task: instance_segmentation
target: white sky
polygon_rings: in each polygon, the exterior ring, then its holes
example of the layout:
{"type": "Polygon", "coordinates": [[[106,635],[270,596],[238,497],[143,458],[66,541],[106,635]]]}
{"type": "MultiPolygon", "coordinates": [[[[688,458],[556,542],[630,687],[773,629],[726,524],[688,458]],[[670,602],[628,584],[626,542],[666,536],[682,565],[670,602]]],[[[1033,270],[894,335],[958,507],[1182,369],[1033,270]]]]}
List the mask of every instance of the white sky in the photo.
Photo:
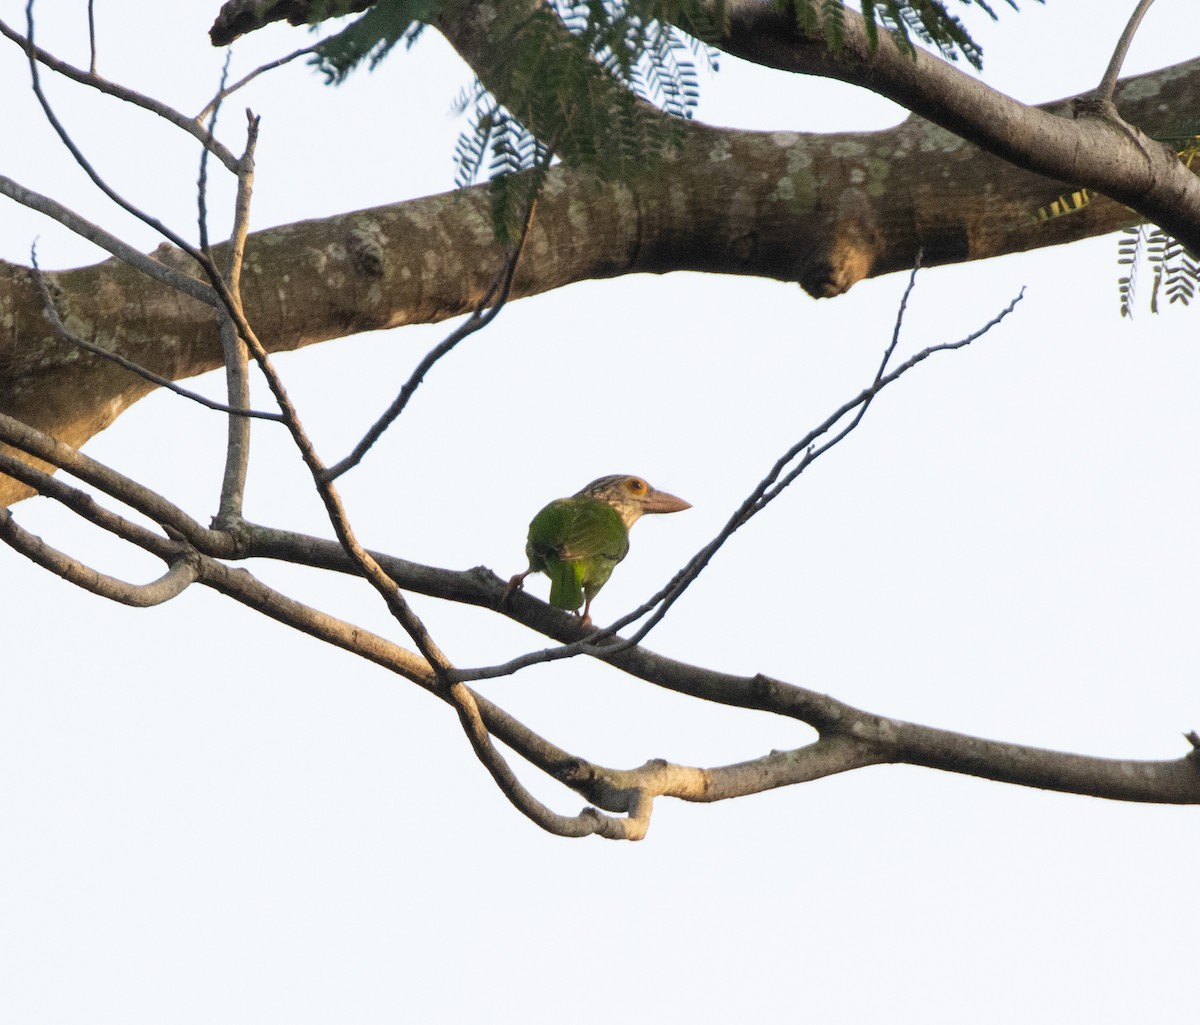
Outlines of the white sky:
{"type": "MultiPolygon", "coordinates": [[[[127,610],[78,591],[1,549],[0,574],[0,1019],[15,1022],[729,1022],[773,1017],[840,1022],[1178,1021],[1197,1006],[1198,821],[1194,809],[1132,806],[1021,789],[907,767],[881,767],[713,807],[659,801],[647,841],[636,845],[545,836],[511,809],[471,754],[452,713],[414,687],[198,589],[154,611],[127,610]]],[[[921,275],[903,351],[967,334],[1028,286],[1017,315],[974,347],[930,361],[880,399],[858,433],[731,542],[652,636],[650,648],[705,666],[777,675],[876,712],[990,737],[1111,757],[1177,758],[1200,718],[1197,684],[1196,387],[1200,371],[1194,312],[1117,317],[1116,241],[1109,239],[921,275]]],[[[693,502],[692,512],[638,524],[629,556],[596,602],[597,619],[614,618],[652,591],[713,533],[780,452],[869,380],[890,332],[903,278],[867,281],[839,300],[814,302],[792,284],[681,274],[588,284],[515,304],[435,370],[405,416],[343,487],[353,520],[367,544],[434,565],[520,570],[526,522],[543,503],[607,472],[636,472],[693,502]]],[[[451,187],[454,98],[470,76],[432,33],[415,49],[333,91],[301,63],[265,76],[222,114],[226,141],[237,146],[243,105],[262,115],[254,227],[401,200],[451,187]]],[[[538,669],[481,688],[547,737],[602,764],[632,766],[654,757],[710,766],[804,743],[811,733],[794,723],[695,703],[580,660],[538,669]]],[[[988,81],[1026,101],[1049,100],[1094,86],[1131,5],[1054,1],[987,26],[964,10],[985,44],[988,81]]],[[[339,341],[278,360],[322,453],[343,455],[447,325],[339,341]]],[[[195,149],[151,119],[54,82],[52,94],[74,135],[113,184],[180,230],[194,232],[195,149]]],[[[99,0],[101,72],[193,111],[212,93],[223,57],[205,45],[216,3],[172,8],[99,0]]],[[[216,508],[224,427],[219,416],[160,393],[129,412],[86,451],[157,488],[203,520],[216,508]]],[[[886,126],[895,109],[849,88],[760,71],[729,60],[703,90],[703,118],[746,127],[827,130],[886,126]]],[[[0,46],[0,172],[62,200],[148,249],[158,240],[99,200],[39,120],[18,50],[0,46]]],[[[248,513],[254,520],[328,534],[300,464],[278,428],[258,427],[248,513]]],[[[417,610],[459,665],[499,661],[546,641],[493,615],[416,597],[417,610]]],[[[20,523],[108,571],[148,580],[159,569],[36,500],[15,508],[20,523]]],[[[368,587],[277,566],[254,567],[266,579],[366,627],[397,635],[368,587]]],[[[99,257],[57,227],[7,203],[0,208],[0,258],[24,262],[35,235],[44,267],[66,267],[99,257]]],[[[1151,9],[1126,70],[1144,71],[1195,55],[1185,0],[1164,0],[1151,9]]],[[[84,3],[42,3],[41,42],[85,64],[84,3]]],[[[235,47],[234,74],[304,44],[304,31],[275,27],[235,47]]],[[[578,811],[578,797],[521,771],[559,811],[578,811]]],[[[23,4],[0,0],[4,20],[21,23],[23,4]]]]}

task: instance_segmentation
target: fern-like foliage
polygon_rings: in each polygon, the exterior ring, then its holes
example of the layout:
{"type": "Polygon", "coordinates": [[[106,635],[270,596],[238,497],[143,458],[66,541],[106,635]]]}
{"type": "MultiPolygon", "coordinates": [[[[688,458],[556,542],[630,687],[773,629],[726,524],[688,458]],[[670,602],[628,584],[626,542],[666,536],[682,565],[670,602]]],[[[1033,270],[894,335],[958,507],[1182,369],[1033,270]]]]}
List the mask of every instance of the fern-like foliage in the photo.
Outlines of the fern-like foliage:
{"type": "MultiPolygon", "coordinates": [[[[873,48],[877,45],[880,27],[888,31],[902,48],[915,56],[918,42],[940,53],[943,58],[953,61],[963,59],[977,70],[982,69],[982,50],[959,19],[951,14],[946,4],[938,0],[860,0],[862,16],[869,42],[873,48]]],[[[799,26],[810,32],[819,27],[823,32],[828,44],[835,48],[841,44],[846,8],[834,0],[793,0],[799,26]]],[[[978,7],[993,20],[997,20],[997,14],[987,0],[960,0],[964,5],[978,7]]],[[[1005,0],[1015,11],[1018,5],[1012,0],[1005,0]]]]}
{"type": "Polygon", "coordinates": [[[460,136],[455,150],[456,184],[461,188],[469,186],[486,172],[489,181],[493,225],[498,241],[507,246],[515,241],[537,195],[553,156],[552,152],[476,82],[470,94],[460,99],[460,108],[472,107],[469,126],[460,136]]]}
{"type": "MultiPolygon", "coordinates": [[[[594,174],[599,181],[629,181],[644,173],[682,140],[682,125],[693,116],[699,99],[698,59],[716,68],[716,53],[704,42],[719,40],[730,28],[727,0],[549,0],[543,6],[497,5],[491,31],[495,49],[488,73],[506,84],[503,105],[478,80],[459,101],[468,122],[455,147],[456,183],[462,188],[485,177],[492,182],[493,212],[498,235],[512,239],[552,158],[594,174]],[[651,115],[645,104],[656,106],[670,117],[651,115]],[[508,180],[525,176],[533,185],[508,180]]],[[[315,63],[332,83],[364,63],[373,68],[401,41],[413,42],[424,23],[437,16],[443,0],[380,0],[359,19],[318,46],[315,63]]],[[[873,44],[881,27],[915,55],[917,42],[980,67],[981,51],[942,0],[860,0],[862,16],[873,44]]],[[[803,31],[823,36],[831,48],[842,46],[849,9],[837,0],[774,0],[780,9],[792,11],[803,31]]],[[[987,0],[960,0],[981,9],[995,18],[987,0]]],[[[332,11],[347,0],[325,0],[332,11]]]]}
{"type": "Polygon", "coordinates": [[[1118,242],[1118,264],[1128,268],[1118,281],[1121,316],[1133,316],[1139,267],[1146,264],[1153,274],[1149,308],[1152,313],[1160,312],[1160,303],[1164,296],[1168,305],[1178,303],[1185,306],[1190,304],[1200,286],[1200,263],[1187,252],[1180,242],[1157,227],[1139,225],[1123,231],[1118,242]]]}
{"type": "Polygon", "coordinates": [[[683,138],[679,126],[693,115],[699,96],[696,56],[716,67],[716,55],[695,36],[689,37],[667,20],[712,38],[720,33],[725,15],[723,4],[713,8],[699,0],[552,0],[543,11],[507,28],[502,66],[507,103],[502,104],[477,80],[459,103],[469,119],[455,149],[456,181],[461,188],[486,175],[492,183],[493,213],[499,237],[508,241],[525,216],[517,198],[525,194],[508,177],[546,165],[552,154],[570,166],[591,171],[600,181],[629,180],[644,172],[683,138]],[[546,142],[537,140],[527,125],[552,126],[553,134],[546,142]],[[672,118],[648,116],[642,102],[655,105],[672,118]]]}
{"type": "MultiPolygon", "coordinates": [[[[1118,243],[1118,264],[1129,268],[1117,281],[1121,316],[1133,316],[1138,268],[1144,261],[1154,272],[1149,307],[1152,313],[1159,313],[1160,298],[1165,296],[1167,304],[1190,305],[1200,285],[1200,261],[1187,251],[1179,241],[1158,227],[1139,225],[1123,231],[1118,243]]],[[[1181,137],[1158,140],[1172,144],[1184,166],[1190,168],[1200,155],[1200,133],[1181,137]]]]}
{"type": "MultiPolygon", "coordinates": [[[[1120,314],[1124,317],[1134,314],[1140,269],[1146,264],[1153,276],[1149,306],[1151,313],[1158,313],[1163,296],[1168,304],[1189,305],[1200,287],[1200,261],[1186,250],[1179,241],[1156,226],[1137,225],[1123,230],[1118,239],[1118,267],[1124,268],[1117,281],[1120,314]]],[[[1035,222],[1067,216],[1085,208],[1093,200],[1093,193],[1084,187],[1056,197],[1053,202],[1038,209],[1032,217],[1035,222]]],[[[1200,158],[1200,134],[1155,138],[1172,145],[1181,161],[1190,169],[1200,158]]],[[[1188,124],[1187,131],[1200,125],[1188,124]]]]}
{"type": "MultiPolygon", "coordinates": [[[[404,41],[409,47],[415,42],[427,21],[434,17],[440,8],[439,0],[380,0],[346,28],[318,44],[311,61],[325,76],[328,84],[340,84],[351,72],[365,61],[371,71],[388,55],[397,43],[404,41]]],[[[337,9],[335,3],[315,5],[314,21],[328,17],[337,9]]]]}
{"type": "Polygon", "coordinates": [[[1123,230],[1118,241],[1118,265],[1128,268],[1118,279],[1119,309],[1122,317],[1133,316],[1136,293],[1138,270],[1144,259],[1146,236],[1144,226],[1139,225],[1123,230]]]}

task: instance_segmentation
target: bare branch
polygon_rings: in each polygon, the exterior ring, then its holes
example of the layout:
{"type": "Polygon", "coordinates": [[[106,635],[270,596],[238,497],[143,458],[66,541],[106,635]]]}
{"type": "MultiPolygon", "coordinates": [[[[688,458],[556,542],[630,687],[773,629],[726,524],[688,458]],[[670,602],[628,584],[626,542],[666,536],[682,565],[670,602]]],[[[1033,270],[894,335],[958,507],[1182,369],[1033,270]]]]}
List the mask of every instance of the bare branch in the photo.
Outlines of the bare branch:
{"type": "Polygon", "coordinates": [[[273,70],[290,62],[302,56],[315,52],[319,44],[315,44],[294,51],[285,56],[264,64],[253,70],[237,82],[226,88],[223,84],[221,89],[195,117],[195,121],[199,123],[226,98],[243,87],[263,73],[273,70]]]}
{"type": "MultiPolygon", "coordinates": [[[[207,197],[207,173],[208,159],[221,104],[216,104],[212,109],[206,129],[207,138],[201,149],[197,190],[198,216],[198,236],[200,249],[211,256],[208,234],[207,197]]],[[[219,93],[224,86],[227,79],[232,53],[228,50],[221,71],[219,93]]]]}
{"type": "Polygon", "coordinates": [[[33,9],[35,0],[27,0],[26,9],[26,47],[32,87],[47,120],[78,165],[102,193],[118,206],[153,229],[195,259],[199,260],[199,251],[160,220],[147,213],[123,197],[105,181],[75,143],[57,116],[41,85],[34,43],[34,28],[33,9]]]}
{"type": "Polygon", "coordinates": [[[88,0],[87,8],[87,12],[89,43],[89,54],[90,54],[88,75],[92,78],[96,78],[97,64],[97,52],[95,22],[94,0],[88,0]]]}
{"type": "MultiPolygon", "coordinates": [[[[475,682],[506,677],[528,667],[572,658],[581,654],[598,655],[604,646],[627,643],[622,639],[614,638],[613,627],[604,629],[602,638],[586,637],[558,646],[525,653],[503,663],[487,666],[451,670],[448,674],[448,679],[458,682],[475,682]]],[[[579,625],[578,617],[563,615],[564,619],[581,631],[587,629],[579,625]]]]}
{"type": "MultiPolygon", "coordinates": [[[[704,770],[651,762],[641,770],[612,770],[593,765],[550,744],[478,694],[471,692],[487,730],[534,764],[601,807],[616,811],[630,811],[632,791],[699,801],[721,800],[802,782],[872,764],[903,762],[1025,785],[1115,799],[1164,803],[1200,803],[1200,767],[1194,757],[1162,762],[1091,758],[1002,743],[933,729],[860,711],[827,695],[763,676],[745,677],[691,666],[637,647],[617,652],[615,644],[611,655],[598,648],[589,653],[638,678],[680,694],[792,718],[817,728],[820,740],[794,751],[774,753],[738,765],[704,770]]],[[[247,574],[205,561],[204,582],[283,622],[390,668],[393,645],[361,629],[323,615],[270,590],[247,574]]],[[[483,607],[494,606],[504,582],[493,575],[486,581],[478,571],[459,573],[416,565],[379,553],[371,553],[406,589],[483,607]]],[[[245,556],[281,559],[356,575],[360,571],[337,542],[247,525],[245,556]]],[[[528,626],[562,636],[573,624],[539,606],[531,617],[509,612],[528,626]]],[[[427,663],[411,663],[404,674],[446,701],[451,699],[427,663]]]]}
{"type": "Polygon", "coordinates": [[[822,736],[836,733],[871,746],[878,761],[911,764],[1026,786],[1125,801],[1188,804],[1200,803],[1200,763],[1190,755],[1170,761],[1144,761],[1097,758],[983,739],[866,713],[830,697],[760,676],[755,681],[765,700],[786,715],[789,707],[804,721],[818,720],[822,736]]]}
{"type": "Polygon", "coordinates": [[[95,224],[85,219],[51,198],[35,192],[0,174],[0,193],[20,204],[52,218],[74,233],[107,251],[123,263],[159,282],[209,306],[216,306],[218,302],[216,293],[201,281],[151,258],[95,224]]]}
{"type": "Polygon", "coordinates": [[[89,494],[68,484],[0,449],[0,471],[26,483],[40,494],[61,504],[89,522],[157,556],[170,563],[178,559],[182,551],[180,543],[137,524],[103,507],[89,494]]]}
{"type": "Polygon", "coordinates": [[[578,816],[565,816],[555,813],[531,794],[520,782],[492,743],[473,694],[463,683],[455,683],[449,689],[451,701],[458,711],[460,720],[476,754],[506,797],[523,814],[546,831],[563,837],[579,837],[597,833],[613,839],[642,839],[649,825],[650,801],[643,802],[629,818],[617,818],[604,815],[595,808],[585,808],[578,816]]]}
{"type": "Polygon", "coordinates": [[[508,300],[517,266],[523,253],[536,211],[537,204],[536,197],[529,207],[518,242],[489,288],[476,305],[469,318],[426,354],[405,383],[397,397],[384,413],[371,427],[348,455],[326,471],[325,480],[334,480],[358,464],[375,443],[402,412],[426,375],[438,361],[449,353],[464,339],[488,326],[499,314],[508,300]]]}
{"type": "Polygon", "coordinates": [[[92,593],[129,606],[148,607],[161,604],[177,596],[198,578],[196,561],[185,555],[172,563],[167,573],[155,581],[142,585],[132,584],[101,573],[52,547],[19,526],[8,509],[0,507],[0,538],[15,550],[43,568],[92,593]]]}
{"type": "Polygon", "coordinates": [[[219,557],[235,556],[238,548],[227,533],[206,528],[159,494],[69,446],[5,414],[0,413],[0,441],[45,463],[59,468],[129,506],[158,523],[175,536],[181,537],[202,553],[219,557]]]}
{"type": "MultiPolygon", "coordinates": [[[[249,421],[244,417],[230,416],[227,421],[226,454],[216,524],[227,529],[242,518],[245,488],[248,473],[251,436],[249,421]]],[[[250,397],[248,363],[245,347],[231,318],[223,314],[220,325],[220,336],[226,364],[226,388],[229,404],[239,406],[247,405],[250,397]]]]}
{"type": "Polygon", "coordinates": [[[246,109],[247,139],[245,148],[237,167],[237,190],[235,200],[233,228],[230,236],[226,279],[234,297],[240,301],[240,289],[241,275],[244,264],[246,243],[249,234],[250,202],[253,190],[255,167],[255,155],[261,118],[246,109]]]}
{"type": "MultiPolygon", "coordinates": [[[[94,34],[92,38],[92,67],[88,72],[74,67],[38,47],[32,45],[29,39],[0,20],[0,35],[4,35],[51,70],[65,77],[148,111],[204,142],[201,118],[192,119],[161,102],[122,85],[109,81],[96,73],[94,64],[95,60],[94,34]]],[[[232,153],[214,140],[213,152],[231,171],[237,162],[232,153]]],[[[91,20],[91,4],[89,4],[89,30],[94,30],[91,20]]]]}
{"type": "MultiPolygon", "coordinates": [[[[1006,307],[979,329],[960,340],[930,346],[920,351],[889,373],[883,374],[898,339],[899,322],[873,384],[843,406],[788,450],[742,504],[719,534],[686,565],[666,587],[642,606],[618,620],[603,632],[610,633],[636,620],[658,604],[658,608],[625,644],[639,643],[661,619],[717,552],[737,530],[771,503],[818,458],[839,443],[859,425],[875,396],[934,353],[963,348],[984,335],[1011,314],[1025,293],[1023,289],[1006,307]],[[857,408],[856,413],[848,424],[819,446],[814,443],[857,408]],[[799,462],[784,475],[783,470],[802,452],[799,462]]],[[[911,278],[902,302],[906,303],[913,283],[911,278]]]]}
{"type": "MultiPolygon", "coordinates": [[[[238,168],[234,218],[225,276],[231,299],[244,312],[241,291],[241,276],[249,227],[250,202],[254,179],[254,158],[260,119],[247,110],[247,144],[238,168]]],[[[227,425],[226,458],[217,521],[221,526],[241,521],[251,439],[249,422],[241,418],[229,418],[227,425]]],[[[250,399],[247,349],[240,336],[233,318],[222,310],[221,334],[226,376],[227,397],[231,406],[248,407],[250,399]]]]}
{"type": "Polygon", "coordinates": [[[920,351],[889,373],[884,372],[898,342],[903,313],[915,282],[915,266],[901,301],[893,334],[872,384],[838,409],[786,451],[733,514],[719,533],[692,557],[667,585],[640,606],[582,640],[560,647],[528,653],[496,666],[454,670],[451,679],[476,681],[506,676],[531,665],[568,658],[583,653],[608,658],[641,642],[702,571],[733,534],[774,500],[818,458],[839,443],[859,425],[875,396],[934,353],[962,348],[981,337],[1004,320],[1014,309],[1023,296],[1023,291],[982,327],[957,341],[930,346],[920,351]],[[651,612],[650,618],[632,635],[615,643],[611,640],[619,630],[651,612]],[[854,417],[843,428],[822,444],[815,443],[851,413],[854,417]],[[789,472],[783,473],[798,455],[802,458],[789,472]]]}
{"type": "Polygon", "coordinates": [[[1095,104],[1109,108],[1113,107],[1113,98],[1121,69],[1131,44],[1143,18],[1154,0],[1140,0],[1130,18],[1117,44],[1104,74],[1092,98],[1095,104]]]}

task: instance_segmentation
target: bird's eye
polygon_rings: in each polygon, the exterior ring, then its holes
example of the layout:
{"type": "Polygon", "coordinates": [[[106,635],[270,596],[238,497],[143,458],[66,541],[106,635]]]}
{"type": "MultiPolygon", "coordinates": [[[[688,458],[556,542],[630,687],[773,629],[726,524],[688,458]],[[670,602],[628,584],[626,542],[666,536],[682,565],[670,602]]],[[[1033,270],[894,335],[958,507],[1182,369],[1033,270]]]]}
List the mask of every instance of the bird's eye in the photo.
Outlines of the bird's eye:
{"type": "Polygon", "coordinates": [[[638,493],[646,489],[647,485],[641,479],[633,478],[628,481],[627,488],[634,493],[638,493]]]}

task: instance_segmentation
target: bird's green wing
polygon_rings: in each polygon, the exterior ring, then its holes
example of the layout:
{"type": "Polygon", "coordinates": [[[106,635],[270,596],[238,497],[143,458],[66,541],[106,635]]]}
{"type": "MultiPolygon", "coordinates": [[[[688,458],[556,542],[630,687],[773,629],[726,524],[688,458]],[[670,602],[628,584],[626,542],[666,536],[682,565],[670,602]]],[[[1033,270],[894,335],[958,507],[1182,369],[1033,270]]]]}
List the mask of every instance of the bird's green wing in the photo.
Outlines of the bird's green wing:
{"type": "Polygon", "coordinates": [[[607,503],[587,497],[571,497],[550,503],[536,515],[530,525],[527,548],[531,569],[545,572],[551,579],[551,604],[574,612],[582,605],[585,589],[589,597],[595,594],[608,578],[615,564],[625,557],[629,547],[628,532],[618,512],[607,503]]]}
{"type": "Polygon", "coordinates": [[[627,554],[629,545],[628,532],[616,510],[606,503],[593,499],[572,497],[552,502],[539,512],[530,524],[529,543],[541,549],[552,551],[560,559],[585,559],[600,555],[618,562],[627,554]]]}

